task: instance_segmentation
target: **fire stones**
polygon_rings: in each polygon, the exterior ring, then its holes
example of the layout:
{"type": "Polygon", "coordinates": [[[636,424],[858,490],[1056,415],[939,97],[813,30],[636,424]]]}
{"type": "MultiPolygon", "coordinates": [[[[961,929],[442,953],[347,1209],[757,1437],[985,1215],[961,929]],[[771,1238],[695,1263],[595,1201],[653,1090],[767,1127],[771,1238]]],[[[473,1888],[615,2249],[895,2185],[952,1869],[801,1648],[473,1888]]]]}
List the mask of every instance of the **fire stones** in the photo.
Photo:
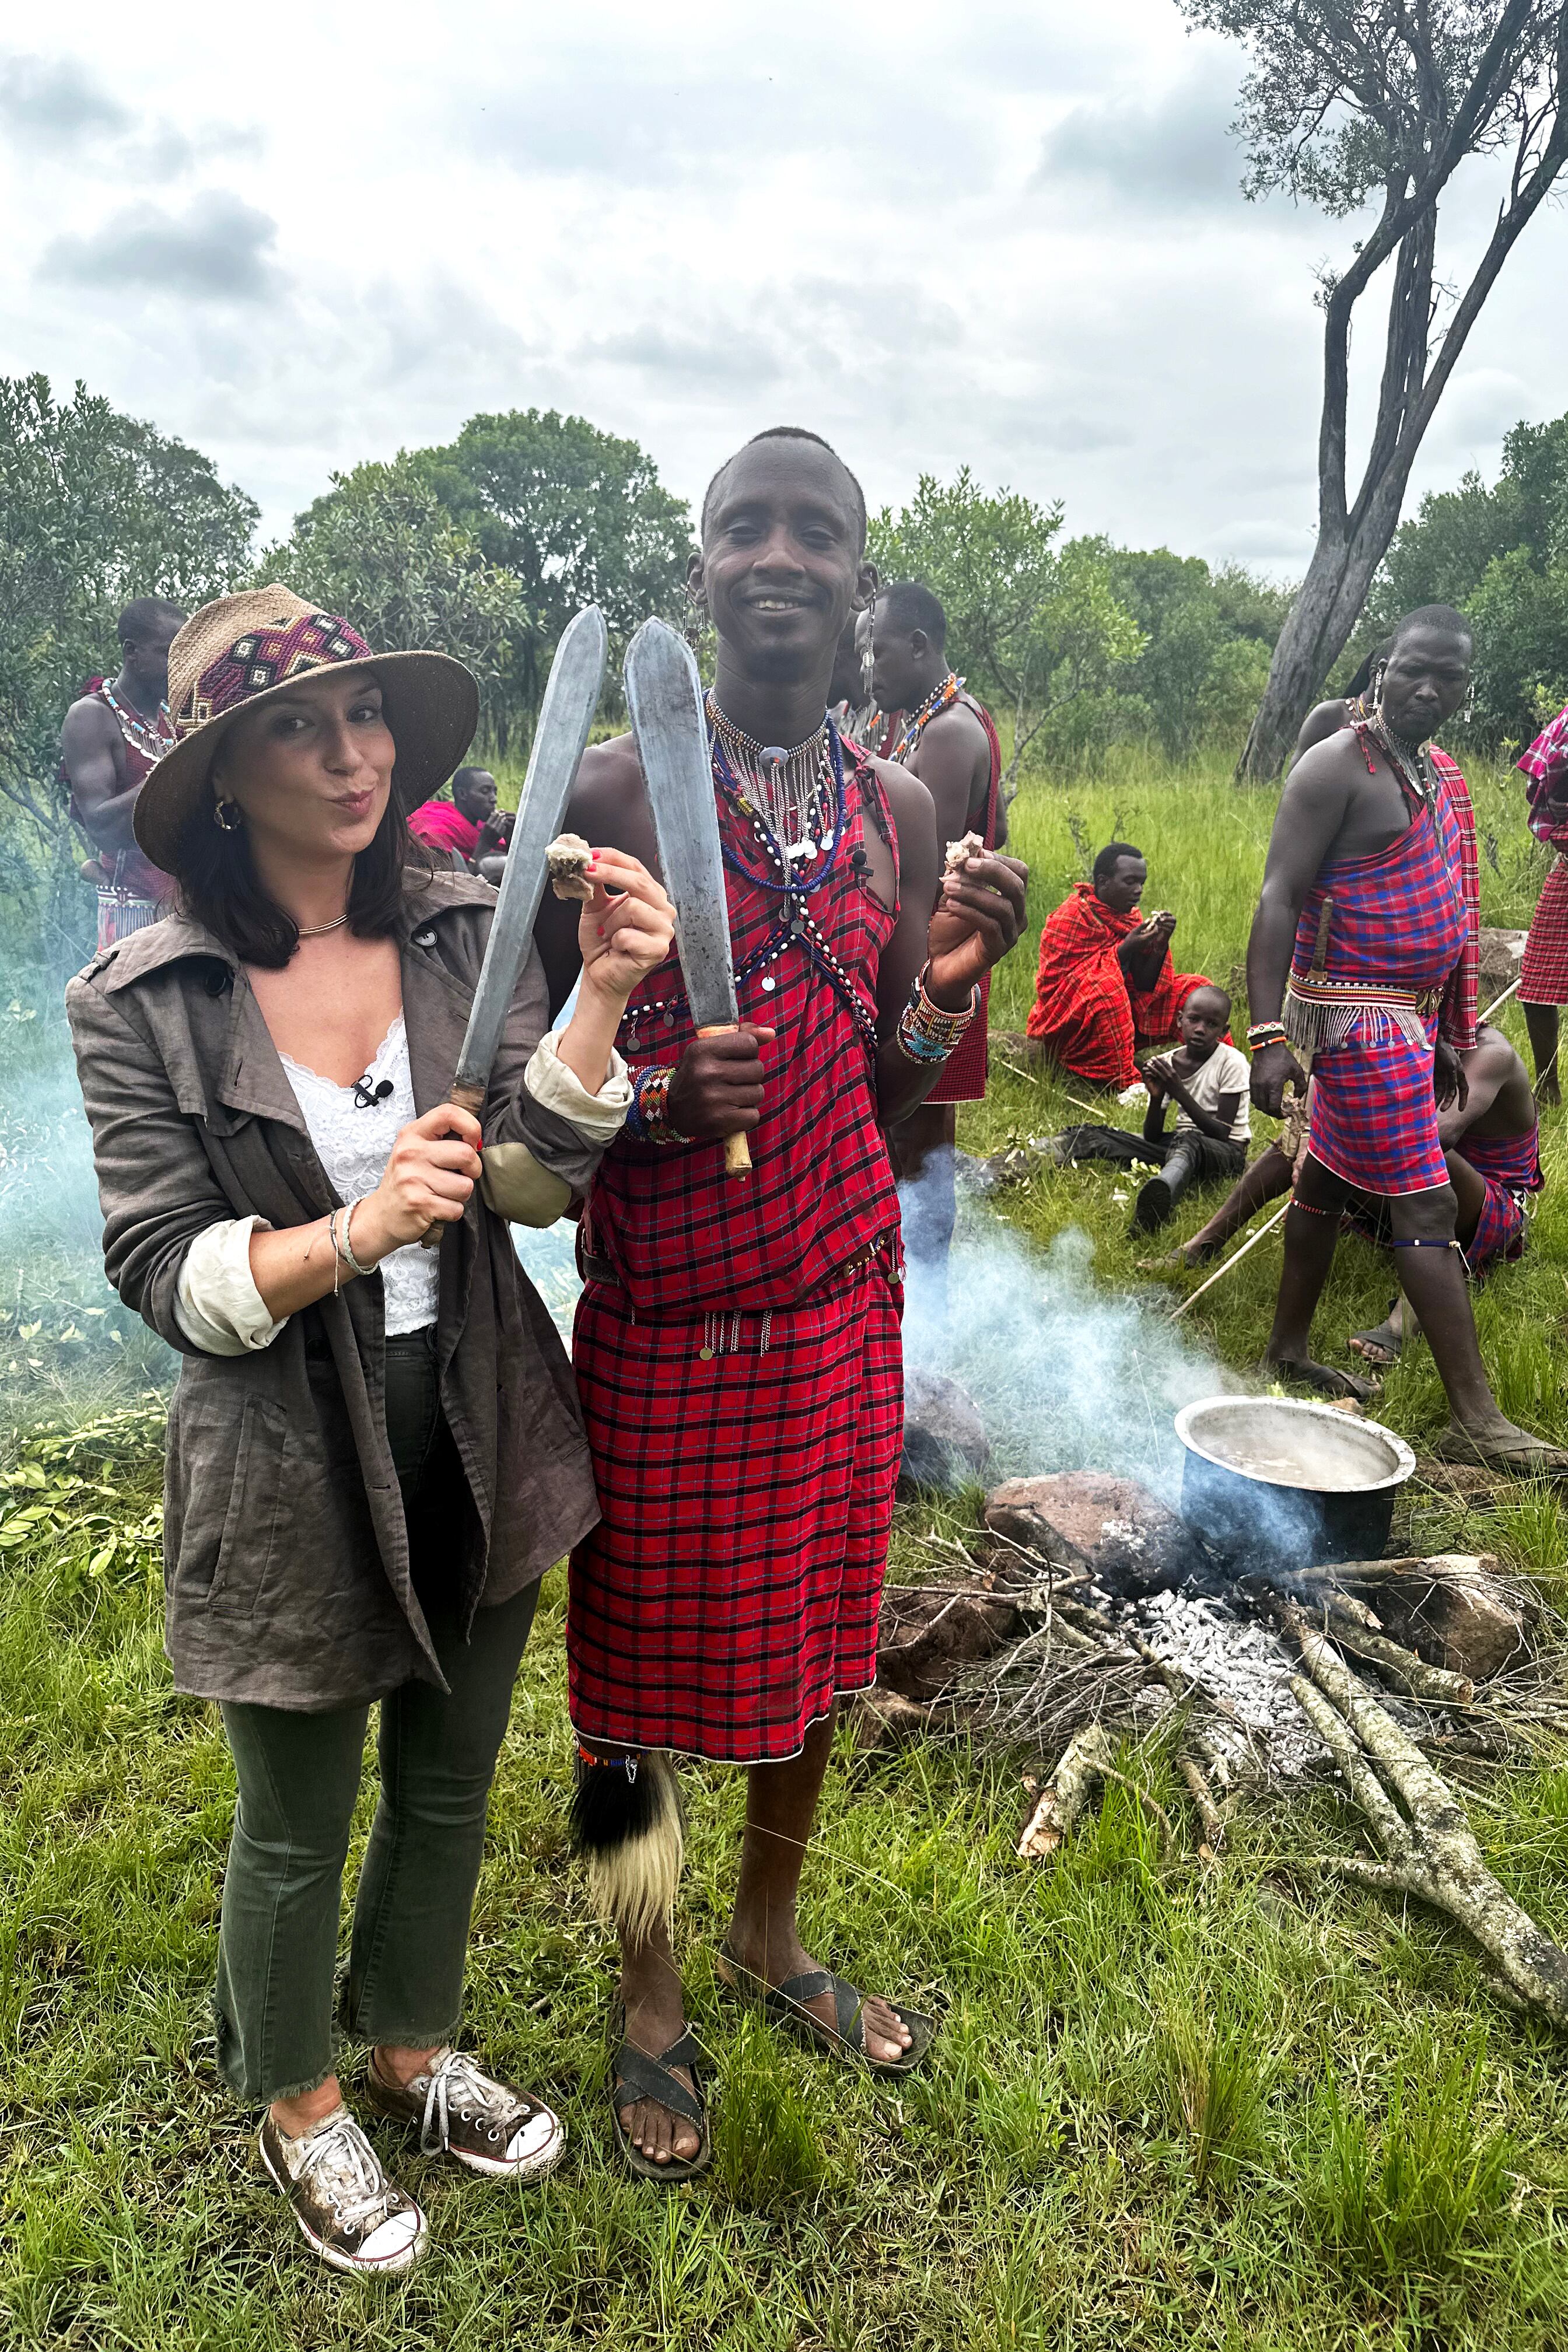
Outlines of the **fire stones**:
{"type": "Polygon", "coordinates": [[[1079,1471],[1008,1480],[992,1490],[986,1500],[985,1524],[994,1533],[1064,1570],[1084,1570],[1107,1594],[1124,1598],[1173,1589],[1190,1579],[1205,1580],[1206,1567],[1201,1549],[1181,1518],[1136,1481],[1096,1472],[1079,1471]]]}

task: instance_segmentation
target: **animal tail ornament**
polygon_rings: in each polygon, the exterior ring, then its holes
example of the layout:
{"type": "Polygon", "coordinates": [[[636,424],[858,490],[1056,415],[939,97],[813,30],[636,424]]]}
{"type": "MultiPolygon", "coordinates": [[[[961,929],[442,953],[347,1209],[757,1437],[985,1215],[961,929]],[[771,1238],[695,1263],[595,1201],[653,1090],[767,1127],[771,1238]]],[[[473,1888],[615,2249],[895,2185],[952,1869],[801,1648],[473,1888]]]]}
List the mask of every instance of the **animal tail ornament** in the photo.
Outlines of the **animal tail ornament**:
{"type": "Polygon", "coordinates": [[[579,1748],[571,1817],[574,1844],[586,1862],[590,1896],[599,1916],[628,1944],[645,1943],[660,1927],[669,1931],[683,1864],[683,1826],[675,1772],[668,1757],[655,1751],[605,1759],[579,1748]]]}

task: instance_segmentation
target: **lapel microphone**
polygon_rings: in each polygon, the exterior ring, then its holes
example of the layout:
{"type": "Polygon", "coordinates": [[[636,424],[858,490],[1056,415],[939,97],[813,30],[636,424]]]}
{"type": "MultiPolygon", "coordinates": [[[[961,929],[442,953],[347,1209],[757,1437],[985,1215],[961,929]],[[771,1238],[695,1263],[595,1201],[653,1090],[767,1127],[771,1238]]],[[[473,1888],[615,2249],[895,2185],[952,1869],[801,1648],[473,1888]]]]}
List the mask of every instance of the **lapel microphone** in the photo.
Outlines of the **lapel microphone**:
{"type": "Polygon", "coordinates": [[[355,1108],[371,1108],[388,1098],[395,1091],[392,1078],[385,1078],[372,1086],[370,1074],[366,1073],[353,1085],[355,1108]]]}

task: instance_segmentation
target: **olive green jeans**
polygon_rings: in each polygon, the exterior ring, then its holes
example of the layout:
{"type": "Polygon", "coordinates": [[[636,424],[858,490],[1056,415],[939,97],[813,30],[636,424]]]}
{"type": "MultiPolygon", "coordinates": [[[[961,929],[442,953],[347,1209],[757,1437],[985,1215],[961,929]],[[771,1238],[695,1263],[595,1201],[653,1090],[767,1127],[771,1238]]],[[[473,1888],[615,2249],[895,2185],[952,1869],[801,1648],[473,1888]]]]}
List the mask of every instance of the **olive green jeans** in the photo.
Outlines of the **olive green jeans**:
{"type": "MultiPolygon", "coordinates": [[[[412,1679],[380,1701],[378,1801],[355,1895],[344,2022],[350,2034],[369,2043],[421,2048],[449,2042],[458,2030],[471,1908],[481,1863],[489,1795],[538,1588],[476,1614],[468,1642],[441,1596],[441,1527],[450,1534],[461,1469],[437,1403],[433,1349],[417,1335],[388,1345],[387,1428],[408,1512],[415,1578],[449,1693],[412,1679]]],[[[310,1714],[244,1703],[222,1706],[239,1790],[223,1894],[216,2002],[219,2070],[246,2102],[262,2105],[312,2090],[334,2072],[333,1998],[343,1868],[362,1778],[368,1706],[310,1714]]]]}

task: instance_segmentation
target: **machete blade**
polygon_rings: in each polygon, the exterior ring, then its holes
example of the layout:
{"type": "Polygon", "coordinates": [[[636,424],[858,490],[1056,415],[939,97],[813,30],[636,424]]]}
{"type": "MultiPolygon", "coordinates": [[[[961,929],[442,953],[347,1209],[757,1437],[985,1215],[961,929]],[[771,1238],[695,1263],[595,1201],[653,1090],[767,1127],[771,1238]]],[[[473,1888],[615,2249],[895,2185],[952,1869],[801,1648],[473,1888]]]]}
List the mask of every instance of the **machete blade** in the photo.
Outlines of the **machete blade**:
{"type": "Polygon", "coordinates": [[[485,1090],[547,881],[545,847],[559,834],[601,691],[607,656],[607,631],[602,612],[592,604],[577,613],[558,643],[543,698],[484,959],[459,1057],[453,1088],[485,1090]]]}
{"type": "Polygon", "coordinates": [[[695,659],[683,638],[661,619],[644,622],[626,650],[624,686],[637,751],[647,785],[665,887],[674,906],[676,942],[693,1023],[699,1030],[733,1028],[740,1019],[732,968],[726,888],[702,689],[695,659]]]}

